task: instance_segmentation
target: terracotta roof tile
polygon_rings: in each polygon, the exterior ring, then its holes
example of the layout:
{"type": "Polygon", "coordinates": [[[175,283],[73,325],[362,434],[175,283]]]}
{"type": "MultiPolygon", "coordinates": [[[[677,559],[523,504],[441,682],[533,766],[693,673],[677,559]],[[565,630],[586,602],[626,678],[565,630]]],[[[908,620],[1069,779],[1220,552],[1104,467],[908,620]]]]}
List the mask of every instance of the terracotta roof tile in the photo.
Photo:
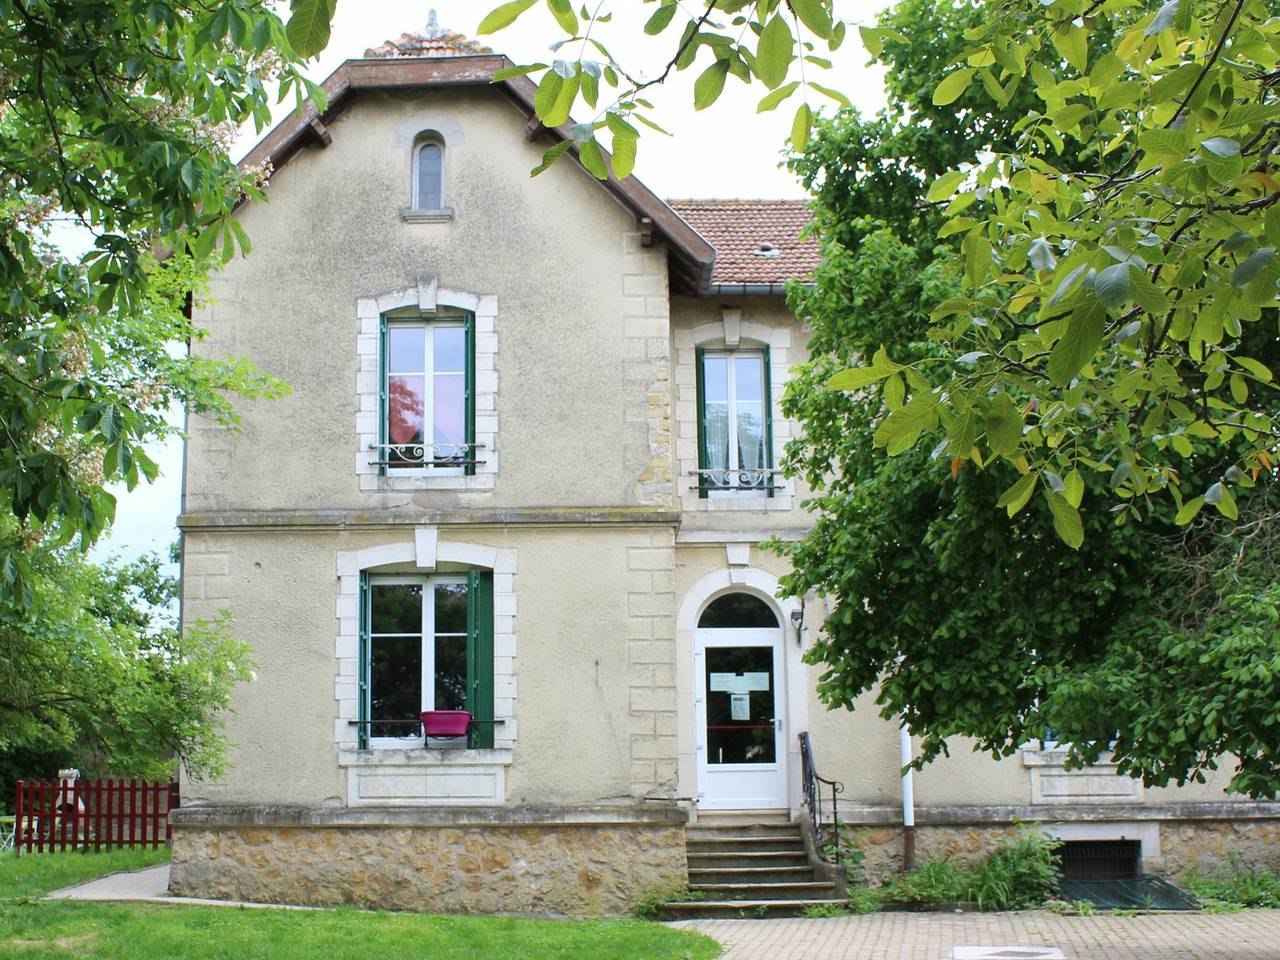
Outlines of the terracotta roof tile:
{"type": "Polygon", "coordinates": [[[719,199],[677,199],[667,201],[669,206],[716,249],[716,258],[711,284],[779,284],[791,279],[809,279],[820,260],[819,244],[812,238],[800,239],[800,232],[811,220],[806,202],[801,200],[719,199]]]}
{"type": "Polygon", "coordinates": [[[426,28],[420,33],[404,33],[397,39],[388,40],[379,46],[367,49],[364,54],[366,59],[390,59],[406,57],[450,57],[492,53],[491,49],[458,33],[439,27],[435,11],[431,10],[426,28]]]}

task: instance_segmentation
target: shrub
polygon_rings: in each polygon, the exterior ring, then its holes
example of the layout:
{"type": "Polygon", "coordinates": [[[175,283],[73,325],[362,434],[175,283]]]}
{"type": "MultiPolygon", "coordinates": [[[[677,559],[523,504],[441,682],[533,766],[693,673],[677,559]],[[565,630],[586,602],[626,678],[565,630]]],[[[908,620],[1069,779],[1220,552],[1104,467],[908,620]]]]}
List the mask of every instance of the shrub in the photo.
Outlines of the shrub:
{"type": "Polygon", "coordinates": [[[1231,855],[1227,863],[1208,875],[1202,874],[1194,867],[1188,869],[1183,876],[1183,884],[1189,891],[1208,905],[1219,905],[1260,908],[1280,908],[1280,872],[1267,870],[1245,869],[1237,856],[1231,855]]]}
{"type": "Polygon", "coordinates": [[[991,854],[972,867],[959,867],[948,861],[926,861],[910,872],[894,878],[884,887],[887,899],[924,904],[974,902],[984,909],[1002,910],[1021,909],[1044,904],[1054,894],[1060,875],[1056,851],[1057,841],[1039,832],[1024,829],[1015,837],[1004,839],[991,854]]]}
{"type": "Polygon", "coordinates": [[[881,908],[884,902],[884,893],[879,889],[861,884],[847,888],[847,893],[849,901],[849,907],[855,914],[866,914],[876,912],[881,908]]]}
{"type": "Polygon", "coordinates": [[[962,893],[965,877],[961,870],[948,860],[925,861],[909,872],[894,877],[884,886],[883,891],[887,899],[914,903],[931,904],[957,902],[964,899],[962,893]]]}

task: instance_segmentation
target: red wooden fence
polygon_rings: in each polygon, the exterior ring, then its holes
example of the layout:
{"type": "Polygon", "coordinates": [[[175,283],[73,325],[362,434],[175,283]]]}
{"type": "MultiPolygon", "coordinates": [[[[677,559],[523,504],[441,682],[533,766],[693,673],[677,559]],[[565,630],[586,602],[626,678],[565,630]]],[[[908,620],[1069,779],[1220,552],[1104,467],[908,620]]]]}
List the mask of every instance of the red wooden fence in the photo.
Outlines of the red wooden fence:
{"type": "Polygon", "coordinates": [[[172,838],[167,813],[179,804],[178,783],[155,783],[137,780],[76,780],[69,781],[18,781],[16,791],[14,848],[19,853],[70,851],[96,852],[127,847],[158,847],[172,838]]]}

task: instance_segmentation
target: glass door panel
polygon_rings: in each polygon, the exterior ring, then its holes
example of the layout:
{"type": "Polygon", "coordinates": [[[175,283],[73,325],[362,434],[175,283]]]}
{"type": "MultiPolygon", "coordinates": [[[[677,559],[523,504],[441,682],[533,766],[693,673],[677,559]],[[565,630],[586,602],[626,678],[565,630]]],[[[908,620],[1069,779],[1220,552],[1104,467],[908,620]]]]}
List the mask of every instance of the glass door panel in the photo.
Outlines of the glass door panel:
{"type": "Polygon", "coordinates": [[[712,765],[733,764],[770,764],[776,761],[773,649],[769,647],[709,647],[706,651],[706,723],[707,763],[712,765]]]}

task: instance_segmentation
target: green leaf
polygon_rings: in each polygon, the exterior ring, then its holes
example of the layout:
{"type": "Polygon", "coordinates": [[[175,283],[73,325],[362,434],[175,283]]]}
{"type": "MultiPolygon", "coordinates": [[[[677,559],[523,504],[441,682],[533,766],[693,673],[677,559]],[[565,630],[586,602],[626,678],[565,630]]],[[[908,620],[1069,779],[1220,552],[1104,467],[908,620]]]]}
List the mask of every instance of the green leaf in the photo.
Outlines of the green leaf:
{"type": "Polygon", "coordinates": [[[477,34],[482,35],[496,32],[510,25],[524,12],[534,5],[538,0],[514,0],[501,5],[493,10],[483,18],[477,29],[477,34]]]}
{"type": "Polygon", "coordinates": [[[1244,356],[1234,355],[1232,360],[1259,380],[1268,383],[1272,381],[1273,375],[1271,371],[1264,365],[1255,359],[1244,356]]]}
{"type": "Polygon", "coordinates": [[[1213,137],[1203,141],[1201,146],[1214,155],[1221,157],[1228,157],[1239,156],[1241,149],[1239,142],[1233,139],[1225,137],[1213,137]]]}
{"type": "Polygon", "coordinates": [[[757,113],[766,112],[774,109],[795,92],[800,86],[799,81],[792,81],[771,92],[761,99],[757,107],[757,113]]]}
{"type": "Polygon", "coordinates": [[[990,243],[980,230],[974,230],[965,235],[962,245],[965,258],[965,278],[969,285],[975,287],[981,284],[990,270],[992,249],[990,243]]]}
{"type": "Polygon", "coordinates": [[[1052,514],[1055,531],[1064,542],[1073,549],[1079,549],[1083,542],[1084,534],[1082,521],[1078,510],[1070,504],[1064,496],[1046,489],[1043,492],[1052,514]]]}
{"type": "Polygon", "coordinates": [[[1177,513],[1175,519],[1175,524],[1179,526],[1184,526],[1190,523],[1198,514],[1204,505],[1205,501],[1204,497],[1197,497],[1186,502],[1177,513]]]}
{"type": "Polygon", "coordinates": [[[570,0],[547,0],[547,5],[562,30],[571,36],[576,36],[578,32],[578,20],[573,11],[570,0]]]}
{"type": "Polygon", "coordinates": [[[549,66],[544,63],[535,63],[532,64],[507,68],[495,72],[492,78],[492,82],[499,82],[535,72],[539,70],[545,69],[549,66]]]}
{"type": "Polygon", "coordinates": [[[880,28],[863,26],[859,26],[858,30],[864,47],[875,59],[879,59],[883,51],[884,30],[880,28]]]}
{"type": "Polygon", "coordinates": [[[1130,299],[1130,275],[1131,265],[1126,262],[1114,264],[1098,272],[1093,280],[1093,291],[1098,300],[1108,308],[1118,308],[1130,299]]]}
{"type": "Polygon", "coordinates": [[[801,103],[796,112],[793,122],[790,140],[791,147],[797,151],[803,151],[808,142],[812,121],[812,113],[807,103],[801,103]]]}
{"type": "Polygon", "coordinates": [[[702,110],[712,105],[720,96],[724,88],[729,68],[729,60],[717,60],[701,73],[695,82],[693,89],[695,110],[702,110]]]}
{"type": "Polygon", "coordinates": [[[932,428],[937,422],[938,397],[930,391],[920,391],[914,395],[907,404],[890,413],[881,423],[874,434],[874,443],[877,447],[890,446],[891,451],[902,452],[911,445],[923,430],[932,428]]]}
{"type": "Polygon", "coordinates": [[[952,196],[957,188],[964,180],[966,176],[964,171],[955,170],[944,174],[937,178],[930,186],[926,196],[927,202],[939,202],[952,196]]]}
{"type": "Polygon", "coordinates": [[[611,160],[614,176],[620,180],[630,175],[634,168],[638,142],[635,138],[615,136],[612,143],[612,155],[611,160]]]}
{"type": "Polygon", "coordinates": [[[1067,24],[1053,29],[1051,39],[1054,47],[1061,56],[1078,71],[1082,74],[1087,73],[1088,47],[1088,35],[1085,29],[1071,24],[1067,24]]]}
{"type": "Polygon", "coordinates": [[[862,367],[843,370],[831,376],[826,382],[827,389],[847,391],[856,390],[879,381],[892,374],[894,370],[874,367],[862,367]]]}
{"type": "Polygon", "coordinates": [[[559,74],[552,70],[548,70],[541,80],[536,91],[534,105],[535,113],[540,119],[544,119],[554,108],[565,82],[559,74]]]}
{"type": "Polygon", "coordinates": [[[789,5],[806,27],[820,38],[828,40],[831,36],[833,27],[831,17],[826,4],[819,0],[789,0],[789,5]]]}
{"type": "Polygon", "coordinates": [[[787,24],[780,14],[775,14],[763,30],[759,40],[753,71],[764,84],[771,89],[775,89],[785,81],[791,64],[794,59],[794,39],[787,24]]]}
{"type": "Polygon", "coordinates": [[[316,56],[326,47],[330,38],[332,11],[331,0],[291,0],[291,12],[286,27],[286,36],[293,49],[300,57],[309,58],[316,56]]]}
{"type": "Polygon", "coordinates": [[[968,88],[976,71],[973,67],[967,67],[955,71],[942,80],[935,89],[932,96],[933,105],[943,106],[951,103],[958,99],[968,88]]]}
{"type": "MultiPolygon", "coordinates": [[[[580,79],[576,74],[571,79],[564,81],[559,91],[553,106],[540,118],[545,126],[555,128],[569,120],[571,110],[580,88],[580,79]]],[[[550,71],[548,75],[554,75],[550,71]]]]}
{"type": "Polygon", "coordinates": [[[1023,422],[1022,416],[1007,393],[999,393],[992,402],[984,419],[984,423],[988,445],[993,452],[1001,456],[1010,457],[1016,453],[1021,442],[1023,422]]]}
{"type": "Polygon", "coordinates": [[[1075,309],[1068,320],[1067,329],[1050,354],[1047,371],[1051,381],[1059,387],[1065,387],[1092,359],[1102,342],[1105,325],[1105,311],[1097,301],[1084,303],[1075,309]]]}
{"type": "Polygon", "coordinates": [[[1173,26],[1177,17],[1180,4],[1180,0],[1168,0],[1159,9],[1152,21],[1145,29],[1144,36],[1153,36],[1173,26]]]}
{"type": "Polygon", "coordinates": [[[600,180],[608,180],[608,172],[602,152],[597,141],[593,139],[581,144],[579,151],[579,158],[582,166],[600,180]]]}
{"type": "Polygon", "coordinates": [[[1002,507],[1006,509],[1007,515],[1011,518],[1021,511],[1033,494],[1039,476],[1034,473],[1029,473],[1023,476],[1004,492],[997,502],[997,507],[1002,507]]]}
{"type": "Polygon", "coordinates": [[[541,162],[530,171],[530,176],[537,176],[549,168],[572,146],[573,141],[566,139],[554,145],[544,152],[541,162]]]}
{"type": "Polygon", "coordinates": [[[814,81],[809,81],[809,86],[815,89],[844,107],[848,108],[852,106],[850,100],[841,92],[823,85],[814,81]]]}
{"type": "Polygon", "coordinates": [[[645,34],[652,35],[660,34],[670,24],[677,10],[677,4],[672,0],[672,2],[664,2],[654,12],[645,24],[643,29],[645,34]]]}
{"type": "Polygon", "coordinates": [[[1247,258],[1236,267],[1231,276],[1231,284],[1235,287],[1241,287],[1245,286],[1262,272],[1271,262],[1275,255],[1276,250],[1272,247],[1261,247],[1252,251],[1247,258]]]}

